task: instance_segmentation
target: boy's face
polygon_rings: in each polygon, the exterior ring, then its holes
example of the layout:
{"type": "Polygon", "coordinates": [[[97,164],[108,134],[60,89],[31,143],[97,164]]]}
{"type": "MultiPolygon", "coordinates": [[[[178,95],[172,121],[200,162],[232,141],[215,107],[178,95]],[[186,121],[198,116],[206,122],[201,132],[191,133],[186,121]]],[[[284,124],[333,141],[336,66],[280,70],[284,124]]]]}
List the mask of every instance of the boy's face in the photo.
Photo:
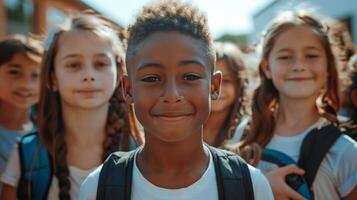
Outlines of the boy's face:
{"type": "Polygon", "coordinates": [[[18,53],[13,55],[12,59],[8,62],[0,65],[0,101],[10,106],[20,109],[26,109],[30,108],[33,104],[37,103],[39,98],[39,89],[40,85],[39,80],[40,68],[40,64],[28,58],[25,54],[18,53]]]}
{"type": "Polygon", "coordinates": [[[208,118],[210,112],[211,98],[212,92],[214,97],[218,97],[221,75],[219,72],[212,76],[208,59],[199,41],[178,32],[158,32],[151,35],[136,47],[136,52],[129,61],[130,72],[129,73],[129,80],[124,81],[124,86],[126,90],[128,98],[134,102],[136,115],[143,126],[147,137],[152,137],[165,142],[179,142],[201,132],[202,126],[208,118]]]}

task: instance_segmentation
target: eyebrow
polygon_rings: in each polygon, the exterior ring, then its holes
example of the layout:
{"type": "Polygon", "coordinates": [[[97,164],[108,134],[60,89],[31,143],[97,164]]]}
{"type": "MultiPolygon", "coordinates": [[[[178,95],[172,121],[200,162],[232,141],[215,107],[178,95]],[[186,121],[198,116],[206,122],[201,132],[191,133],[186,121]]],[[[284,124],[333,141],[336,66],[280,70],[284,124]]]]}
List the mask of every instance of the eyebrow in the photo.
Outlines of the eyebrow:
{"type": "MultiPolygon", "coordinates": [[[[317,47],[313,46],[308,46],[303,48],[305,49],[303,50],[311,50],[309,49],[317,50],[321,51],[321,49],[317,47]]],[[[287,48],[284,48],[280,49],[277,51],[278,53],[288,51],[293,51],[291,49],[287,48]]]]}
{"type": "Polygon", "coordinates": [[[97,53],[99,54],[95,54],[95,57],[110,57],[105,53],[97,53]]]}
{"type": "Polygon", "coordinates": [[[303,49],[309,50],[312,49],[314,50],[318,50],[320,51],[323,49],[313,46],[309,46],[303,49]]]}
{"type": "Polygon", "coordinates": [[[10,68],[20,68],[23,67],[19,64],[8,64],[7,66],[10,68]]]}
{"type": "Polygon", "coordinates": [[[64,56],[60,59],[63,60],[69,58],[81,57],[81,55],[77,54],[69,54],[64,56]]]}
{"type": "MultiPolygon", "coordinates": [[[[62,60],[68,58],[82,57],[84,57],[80,54],[72,53],[74,54],[69,54],[62,57],[62,60]]],[[[107,57],[109,56],[105,53],[97,53],[99,54],[95,54],[94,57],[107,57]]]]}
{"type": "Polygon", "coordinates": [[[205,68],[205,67],[204,63],[199,60],[184,60],[180,62],[179,65],[179,66],[192,65],[190,64],[198,65],[204,68],[205,68]]]}
{"type": "MultiPolygon", "coordinates": [[[[179,62],[178,66],[185,66],[190,65],[192,64],[197,65],[203,68],[205,68],[205,67],[204,63],[198,60],[184,60],[179,62]]],[[[149,62],[140,64],[139,63],[138,70],[142,70],[149,67],[159,68],[163,68],[164,66],[161,64],[153,62],[149,62]]]]}

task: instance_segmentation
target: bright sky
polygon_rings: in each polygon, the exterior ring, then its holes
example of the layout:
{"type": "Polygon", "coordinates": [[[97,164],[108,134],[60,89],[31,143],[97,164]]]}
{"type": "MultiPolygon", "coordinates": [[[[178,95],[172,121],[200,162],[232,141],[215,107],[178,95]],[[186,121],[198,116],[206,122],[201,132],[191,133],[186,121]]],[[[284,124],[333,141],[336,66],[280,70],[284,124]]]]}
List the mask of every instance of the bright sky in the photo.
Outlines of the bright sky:
{"type": "MultiPolygon", "coordinates": [[[[219,37],[226,33],[235,34],[250,33],[253,29],[252,15],[273,0],[191,0],[192,4],[199,7],[206,15],[208,19],[210,29],[215,37],[219,37]]],[[[141,9],[143,5],[151,0],[82,0],[95,8],[102,13],[125,27],[132,22],[135,17],[141,9]]]]}

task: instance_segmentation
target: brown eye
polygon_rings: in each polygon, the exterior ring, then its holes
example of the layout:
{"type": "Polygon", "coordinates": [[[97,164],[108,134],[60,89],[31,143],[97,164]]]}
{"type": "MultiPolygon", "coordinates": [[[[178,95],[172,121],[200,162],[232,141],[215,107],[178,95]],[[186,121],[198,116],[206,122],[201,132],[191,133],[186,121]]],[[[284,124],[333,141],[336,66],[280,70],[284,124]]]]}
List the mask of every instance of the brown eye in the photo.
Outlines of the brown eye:
{"type": "Polygon", "coordinates": [[[310,59],[318,58],[320,56],[316,54],[309,54],[305,56],[310,59]]]}
{"type": "Polygon", "coordinates": [[[81,64],[78,62],[69,62],[71,63],[67,63],[65,66],[68,68],[75,69],[80,68],[81,64]]]}
{"type": "Polygon", "coordinates": [[[288,60],[292,58],[291,56],[280,56],[276,58],[279,60],[288,60]]]}
{"type": "Polygon", "coordinates": [[[108,62],[104,62],[98,61],[100,62],[95,62],[95,66],[97,67],[101,67],[99,68],[109,66],[109,63],[108,62]]]}
{"type": "Polygon", "coordinates": [[[192,74],[188,74],[184,76],[184,80],[194,81],[195,80],[201,79],[201,76],[200,76],[196,74],[190,73],[192,74]]]}
{"type": "Polygon", "coordinates": [[[34,72],[36,73],[32,73],[31,77],[34,79],[40,78],[38,77],[40,76],[38,72],[34,72]]]}
{"type": "Polygon", "coordinates": [[[154,83],[152,82],[157,82],[161,80],[160,77],[153,75],[148,75],[150,76],[145,76],[145,77],[141,79],[141,81],[145,82],[154,83]]]}
{"type": "Polygon", "coordinates": [[[156,82],[160,81],[160,78],[158,76],[150,75],[151,76],[146,76],[142,79],[141,80],[141,81],[146,82],[156,82]]]}
{"type": "Polygon", "coordinates": [[[8,74],[12,76],[17,76],[21,75],[21,72],[18,70],[10,70],[9,69],[8,74]]]}

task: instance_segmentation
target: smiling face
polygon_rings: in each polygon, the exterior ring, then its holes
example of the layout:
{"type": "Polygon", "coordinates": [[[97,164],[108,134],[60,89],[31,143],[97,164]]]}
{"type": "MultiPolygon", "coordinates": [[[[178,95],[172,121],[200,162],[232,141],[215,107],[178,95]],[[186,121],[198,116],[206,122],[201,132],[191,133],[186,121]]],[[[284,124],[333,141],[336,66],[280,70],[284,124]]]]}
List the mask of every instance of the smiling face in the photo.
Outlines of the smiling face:
{"type": "Polygon", "coordinates": [[[311,98],[316,98],[320,93],[322,88],[326,87],[328,74],[327,71],[327,57],[320,36],[307,26],[296,26],[288,29],[277,36],[267,61],[263,61],[262,66],[264,72],[267,78],[272,80],[279,93],[280,98],[304,99],[311,98]],[[296,38],[304,38],[298,41],[296,38]]]}
{"type": "Polygon", "coordinates": [[[54,83],[54,88],[60,93],[62,106],[78,107],[86,109],[96,108],[100,106],[107,105],[117,85],[117,68],[113,52],[111,47],[109,41],[99,37],[88,31],[75,30],[63,34],[59,40],[59,44],[58,51],[55,58],[54,83]]]}
{"type": "Polygon", "coordinates": [[[194,137],[201,139],[202,126],[209,116],[211,101],[211,90],[218,93],[220,81],[220,73],[212,76],[210,64],[201,43],[189,36],[176,32],[158,32],[152,34],[137,46],[135,53],[129,61],[129,66],[130,85],[127,91],[130,97],[133,101],[137,118],[143,126],[146,134],[146,138],[155,138],[165,142],[177,142],[194,137]]]}
{"type": "Polygon", "coordinates": [[[22,53],[15,53],[9,62],[5,63],[0,66],[0,101],[4,102],[7,105],[12,106],[19,109],[28,109],[34,104],[38,102],[39,96],[39,89],[40,85],[39,81],[40,65],[39,63],[29,59],[29,57],[22,53]]]}

